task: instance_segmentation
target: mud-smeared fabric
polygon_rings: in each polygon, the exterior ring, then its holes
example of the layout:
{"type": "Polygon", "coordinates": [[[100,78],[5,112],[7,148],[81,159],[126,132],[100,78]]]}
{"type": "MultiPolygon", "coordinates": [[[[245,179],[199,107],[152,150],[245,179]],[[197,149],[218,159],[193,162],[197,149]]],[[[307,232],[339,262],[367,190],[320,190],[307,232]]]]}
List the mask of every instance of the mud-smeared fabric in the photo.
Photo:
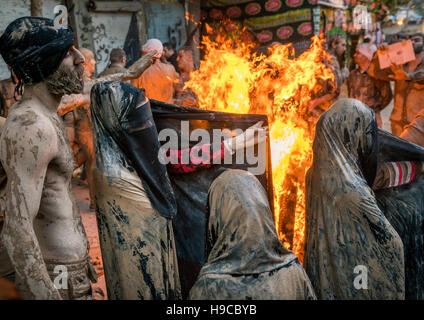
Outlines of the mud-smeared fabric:
{"type": "MultiPolygon", "coordinates": [[[[143,135],[143,130],[149,130],[147,136],[141,136],[139,142],[147,145],[150,153],[154,153],[154,160],[158,163],[156,147],[159,143],[153,120],[149,116],[140,118],[141,122],[137,123],[136,119],[130,120],[133,109],[148,108],[142,91],[126,83],[108,82],[95,85],[91,93],[93,130],[97,164],[94,176],[96,189],[97,216],[101,249],[105,272],[107,290],[110,299],[176,299],[180,297],[180,289],[175,247],[171,220],[156,210],[147,188],[161,188],[163,193],[167,187],[161,184],[150,185],[150,181],[145,183],[142,169],[149,168],[149,164],[144,168],[134,166],[136,159],[130,158],[131,152],[140,151],[140,145],[134,144],[132,150],[128,150],[124,145],[121,149],[120,140],[127,139],[124,130],[137,129],[132,132],[143,135]],[[152,138],[156,133],[156,141],[152,138]]],[[[164,200],[160,203],[163,207],[168,203],[164,200]]],[[[173,196],[172,189],[166,197],[173,196]]]]}
{"type": "MultiPolygon", "coordinates": [[[[87,257],[79,261],[69,262],[66,263],[54,261],[44,261],[51,280],[56,285],[62,286],[58,290],[63,300],[93,300],[92,290],[88,273],[87,262],[87,257]]],[[[16,284],[18,285],[22,281],[17,274],[16,277],[16,284]]],[[[25,294],[20,290],[21,295],[25,294]]]]}
{"type": "MultiPolygon", "coordinates": [[[[392,188],[381,190],[375,192],[379,207],[403,240],[404,245],[405,263],[405,277],[406,284],[405,293],[406,299],[424,299],[424,203],[424,176],[419,170],[417,165],[414,181],[410,184],[396,188],[392,188]]],[[[424,148],[404,140],[394,135],[379,129],[379,164],[383,161],[413,161],[422,165],[424,160],[424,148]]]]}
{"type": "Polygon", "coordinates": [[[296,256],[282,245],[277,236],[266,192],[258,180],[251,174],[246,171],[238,170],[227,170],[214,180],[209,190],[209,199],[210,213],[207,233],[208,237],[208,260],[201,270],[198,278],[190,292],[190,299],[311,299],[315,298],[310,282],[303,268],[299,263],[296,256]]]}
{"type": "Polygon", "coordinates": [[[173,218],[177,211],[177,205],[165,165],[159,162],[158,155],[160,146],[157,131],[149,103],[143,91],[125,82],[100,82],[94,86],[91,92],[93,130],[97,138],[96,145],[97,163],[99,170],[112,177],[119,176],[124,168],[136,171],[140,179],[153,207],[158,213],[167,218],[173,218]]]}
{"type": "Polygon", "coordinates": [[[404,245],[405,263],[405,298],[408,300],[420,300],[424,299],[424,177],[422,174],[418,180],[409,184],[404,186],[376,191],[376,196],[378,205],[402,239],[404,245]]]}
{"type": "Polygon", "coordinates": [[[36,83],[42,81],[47,77],[57,70],[69,49],[74,43],[74,34],[71,27],[55,29],[53,20],[40,17],[21,17],[10,23],[0,38],[0,53],[6,62],[13,70],[18,79],[26,83],[36,83]]]}
{"type": "Polygon", "coordinates": [[[341,99],[322,115],[317,125],[313,148],[314,155],[312,166],[308,172],[306,182],[306,213],[304,265],[319,299],[405,299],[405,273],[404,254],[402,240],[377,205],[374,193],[369,186],[373,183],[372,171],[375,173],[376,161],[372,156],[379,152],[375,149],[377,134],[375,117],[373,111],[359,101],[351,99],[341,99]]]}
{"type": "Polygon", "coordinates": [[[377,170],[376,178],[373,183],[372,188],[374,190],[396,187],[416,181],[419,177],[421,175],[423,164],[422,162],[410,161],[397,161],[395,162],[387,162],[379,163],[377,170]]]}
{"type": "Polygon", "coordinates": [[[63,266],[66,267],[67,277],[58,283],[62,284],[66,284],[65,288],[59,290],[61,295],[64,300],[93,300],[92,289],[88,273],[88,262],[87,257],[81,261],[72,263],[50,263],[49,261],[45,261],[47,270],[52,281],[58,282],[57,277],[64,270],[63,266]]]}
{"type": "Polygon", "coordinates": [[[108,295],[108,299],[138,299],[147,300],[156,299],[167,300],[180,298],[180,285],[178,271],[178,265],[174,240],[172,221],[160,215],[153,208],[136,173],[131,177],[127,176],[115,177],[108,176],[99,170],[95,170],[96,197],[98,229],[108,295]]]}
{"type": "MultiPolygon", "coordinates": [[[[255,157],[262,160],[257,162],[237,161],[236,154],[233,155],[232,164],[216,164],[205,170],[200,170],[186,174],[174,174],[170,172],[170,178],[176,195],[178,206],[178,212],[173,223],[183,298],[188,298],[189,291],[195,282],[202,266],[206,263],[207,259],[205,252],[205,242],[207,226],[208,204],[208,191],[211,184],[223,169],[228,168],[246,170],[259,167],[259,163],[266,165],[264,171],[256,170],[255,175],[267,192],[271,207],[273,196],[270,154],[264,150],[260,150],[256,144],[254,152],[255,157]]],[[[244,131],[259,121],[263,121],[263,126],[267,126],[268,122],[266,115],[252,114],[235,114],[191,108],[168,104],[154,100],[150,100],[156,125],[159,131],[167,129],[177,133],[179,140],[177,144],[169,146],[172,151],[182,149],[185,141],[189,147],[193,147],[200,142],[196,139],[187,142],[188,137],[198,129],[208,130],[210,142],[214,142],[214,131],[226,129],[231,130],[240,129],[244,131]],[[183,123],[188,123],[188,132],[184,134],[183,123]]],[[[269,149],[269,136],[266,142],[269,149]]]]}

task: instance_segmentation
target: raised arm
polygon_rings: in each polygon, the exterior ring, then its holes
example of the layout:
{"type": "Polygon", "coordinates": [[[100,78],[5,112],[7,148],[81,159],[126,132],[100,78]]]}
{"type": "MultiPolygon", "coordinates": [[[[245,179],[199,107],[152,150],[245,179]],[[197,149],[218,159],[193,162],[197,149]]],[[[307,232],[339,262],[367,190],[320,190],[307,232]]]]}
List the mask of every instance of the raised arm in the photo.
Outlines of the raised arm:
{"type": "Polygon", "coordinates": [[[369,67],[368,74],[372,77],[376,79],[384,81],[388,81],[392,80],[391,77],[393,74],[392,70],[390,68],[382,69],[381,70],[378,58],[378,53],[382,51],[387,50],[387,45],[380,45],[376,53],[374,54],[373,58],[369,67]]]}
{"type": "Polygon", "coordinates": [[[61,102],[58,108],[58,115],[62,116],[67,113],[79,107],[89,105],[90,101],[90,93],[91,89],[95,84],[99,82],[114,81],[125,81],[129,80],[136,79],[152,64],[152,57],[156,51],[154,51],[145,55],[138,60],[125,72],[108,75],[89,81],[84,83],[84,89],[82,94],[78,94],[66,95],[62,98],[61,102]]]}
{"type": "Polygon", "coordinates": [[[373,183],[372,189],[375,190],[396,187],[407,184],[417,180],[421,174],[423,170],[423,162],[417,161],[400,161],[398,162],[388,162],[380,163],[377,168],[376,178],[373,183]]]}
{"type": "Polygon", "coordinates": [[[204,168],[209,168],[215,163],[217,159],[224,159],[225,152],[231,152],[227,147],[226,149],[223,141],[221,147],[218,151],[212,152],[212,144],[205,144],[201,146],[196,146],[192,148],[181,150],[167,150],[165,157],[171,160],[168,166],[168,171],[175,173],[189,173],[204,168]],[[184,153],[188,153],[189,164],[183,163],[184,153]],[[201,157],[197,156],[201,154],[201,157]]]}
{"type": "Polygon", "coordinates": [[[221,143],[219,150],[214,151],[211,144],[204,144],[200,146],[195,146],[191,148],[180,150],[166,150],[165,155],[165,159],[169,159],[168,170],[174,173],[189,173],[204,168],[209,168],[220,159],[224,159],[226,153],[232,154],[238,150],[241,149],[250,147],[256,144],[264,142],[266,140],[267,132],[267,127],[261,127],[263,121],[260,121],[247,129],[242,133],[234,137],[227,139],[221,143]],[[183,163],[184,158],[190,159],[188,164],[183,163]],[[187,156],[183,157],[186,152],[187,156]]]}
{"type": "Polygon", "coordinates": [[[72,111],[77,108],[82,106],[86,106],[90,104],[90,95],[91,94],[88,93],[84,94],[76,94],[66,95],[62,98],[59,106],[57,111],[58,115],[62,116],[71,111],[72,111]]]}
{"type": "Polygon", "coordinates": [[[112,81],[125,81],[139,78],[144,71],[154,62],[152,58],[156,51],[152,51],[144,55],[130,66],[126,72],[108,75],[89,81],[84,84],[84,93],[90,93],[91,89],[95,84],[99,82],[112,81]]]}
{"type": "Polygon", "coordinates": [[[38,118],[31,122],[24,114],[13,126],[5,126],[0,143],[0,159],[7,176],[5,214],[6,218],[2,236],[4,243],[15,269],[17,277],[23,281],[17,285],[21,292],[27,292],[28,296],[23,296],[24,299],[61,299],[59,292],[55,287],[48,274],[33,226],[33,220],[37,216],[40,204],[47,167],[57,151],[57,142],[51,139],[56,136],[54,129],[51,124],[38,118]]]}

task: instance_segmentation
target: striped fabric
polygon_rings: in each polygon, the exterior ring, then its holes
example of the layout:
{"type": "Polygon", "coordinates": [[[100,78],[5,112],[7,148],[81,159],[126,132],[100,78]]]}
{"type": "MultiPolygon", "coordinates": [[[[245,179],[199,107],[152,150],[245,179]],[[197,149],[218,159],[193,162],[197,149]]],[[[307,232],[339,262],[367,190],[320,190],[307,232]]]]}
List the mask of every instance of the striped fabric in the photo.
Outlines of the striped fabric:
{"type": "Polygon", "coordinates": [[[387,162],[380,164],[377,169],[377,173],[372,187],[374,190],[379,189],[389,188],[411,183],[417,174],[417,165],[420,173],[421,169],[421,163],[416,163],[412,161],[402,161],[400,162],[387,162]]]}

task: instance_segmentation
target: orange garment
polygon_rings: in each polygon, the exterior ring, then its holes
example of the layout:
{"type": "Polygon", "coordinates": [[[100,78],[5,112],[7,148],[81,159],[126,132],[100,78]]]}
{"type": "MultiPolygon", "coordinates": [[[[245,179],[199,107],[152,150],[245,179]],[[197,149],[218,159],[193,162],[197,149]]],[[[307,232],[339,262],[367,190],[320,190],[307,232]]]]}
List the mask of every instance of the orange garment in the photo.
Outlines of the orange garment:
{"type": "MultiPolygon", "coordinates": [[[[6,118],[8,114],[10,108],[17,100],[15,100],[14,95],[16,84],[14,83],[13,82],[11,78],[7,79],[5,79],[0,81],[0,114],[1,116],[6,118]]],[[[17,99],[19,100],[22,97],[19,95],[17,95],[17,99]]]]}
{"type": "Polygon", "coordinates": [[[174,84],[178,81],[179,76],[172,65],[163,63],[159,60],[156,60],[153,65],[146,69],[139,78],[134,80],[132,84],[139,88],[144,88],[146,96],[150,99],[153,99],[168,103],[173,103],[174,88],[174,84]]]}

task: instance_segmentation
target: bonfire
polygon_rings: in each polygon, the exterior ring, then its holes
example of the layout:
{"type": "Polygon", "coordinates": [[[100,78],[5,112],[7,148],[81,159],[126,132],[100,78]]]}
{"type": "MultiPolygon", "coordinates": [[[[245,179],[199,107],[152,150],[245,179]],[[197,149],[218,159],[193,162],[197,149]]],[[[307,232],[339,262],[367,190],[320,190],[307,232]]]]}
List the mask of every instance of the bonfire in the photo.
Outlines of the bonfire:
{"type": "Polygon", "coordinates": [[[190,74],[190,79],[185,86],[191,88],[199,99],[199,108],[220,111],[245,114],[247,113],[266,114],[269,118],[274,199],[275,223],[278,235],[283,244],[294,252],[302,261],[305,218],[305,179],[306,173],[312,162],[312,142],[314,134],[314,125],[316,121],[308,112],[308,106],[321,81],[334,81],[334,74],[326,64],[331,58],[324,48],[322,39],[313,36],[309,50],[297,57],[291,44],[274,44],[266,54],[255,51],[255,44],[243,37],[245,30],[231,28],[233,32],[218,32],[207,26],[210,35],[203,38],[202,45],[204,56],[200,64],[200,68],[190,74]]]}

